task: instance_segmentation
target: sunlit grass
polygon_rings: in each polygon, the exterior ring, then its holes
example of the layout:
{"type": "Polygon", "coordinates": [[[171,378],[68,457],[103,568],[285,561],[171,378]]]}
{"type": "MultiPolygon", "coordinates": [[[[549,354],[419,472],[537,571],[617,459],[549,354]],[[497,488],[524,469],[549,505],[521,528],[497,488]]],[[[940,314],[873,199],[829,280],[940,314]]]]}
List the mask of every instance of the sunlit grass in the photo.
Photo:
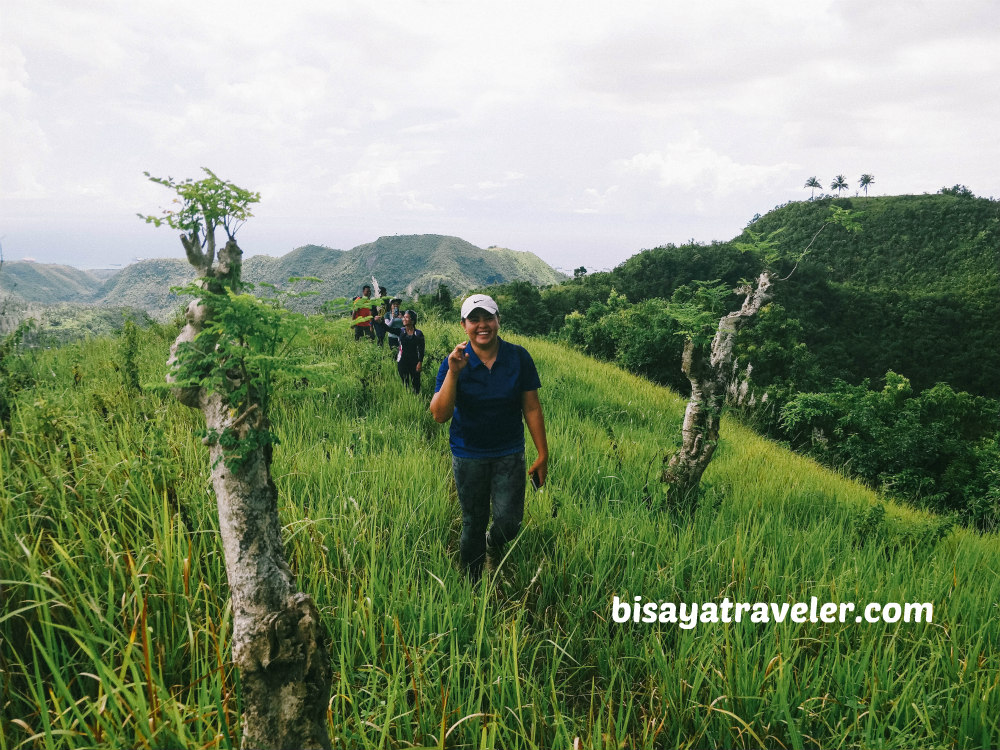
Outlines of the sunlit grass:
{"type": "MultiPolygon", "coordinates": [[[[472,587],[457,567],[459,515],[451,484],[447,434],[426,412],[438,362],[427,362],[421,396],[405,392],[387,355],[334,324],[316,324],[310,345],[318,360],[335,364],[327,381],[282,384],[273,419],[280,439],[273,466],[288,554],[301,586],[317,600],[330,640],[334,682],[329,718],[336,747],[571,747],[578,736],[583,747],[990,747],[1000,742],[997,648],[1000,557],[996,538],[956,529],[941,535],[939,519],[888,503],[883,520],[868,511],[878,500],[871,492],[726,420],[717,457],[706,474],[703,507],[689,520],[662,512],[661,460],[677,443],[684,402],[662,388],[549,342],[523,340],[539,365],[552,456],[548,487],[528,497],[524,529],[494,580],[472,587]],[[933,602],[932,624],[703,624],[689,630],[674,625],[612,622],[614,596],[678,602],[740,601],[933,602]]],[[[162,392],[128,393],[119,371],[117,341],[98,340],[34,354],[35,388],[22,392],[13,422],[0,438],[0,748],[149,747],[232,747],[239,738],[239,685],[230,663],[228,593],[198,416],[162,392]]],[[[153,330],[142,335],[141,381],[162,382],[170,336],[153,330]]],[[[457,324],[421,324],[437,358],[460,339],[457,324]]]]}

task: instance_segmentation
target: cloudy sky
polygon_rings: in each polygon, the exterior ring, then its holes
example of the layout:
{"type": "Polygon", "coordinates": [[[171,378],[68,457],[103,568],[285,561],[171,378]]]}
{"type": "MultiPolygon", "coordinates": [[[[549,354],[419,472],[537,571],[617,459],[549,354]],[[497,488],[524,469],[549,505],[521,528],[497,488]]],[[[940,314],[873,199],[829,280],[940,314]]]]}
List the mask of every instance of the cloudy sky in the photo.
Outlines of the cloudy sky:
{"type": "Polygon", "coordinates": [[[199,177],[203,166],[263,197],[239,238],[246,253],[280,255],[309,242],[345,250],[383,235],[436,233],[535,253],[558,268],[609,268],[642,249],[673,242],[731,240],[753,215],[810,195],[803,182],[816,175],[826,187],[842,173],[855,191],[861,173],[874,174],[873,194],[926,193],[959,183],[984,196],[1000,196],[1000,7],[995,0],[739,0],[592,2],[552,0],[286,0],[279,2],[189,0],[3,0],[0,11],[0,232],[5,257],[105,268],[141,257],[183,256],[174,233],[146,225],[135,216],[168,207],[171,194],[142,176],[199,177]]]}

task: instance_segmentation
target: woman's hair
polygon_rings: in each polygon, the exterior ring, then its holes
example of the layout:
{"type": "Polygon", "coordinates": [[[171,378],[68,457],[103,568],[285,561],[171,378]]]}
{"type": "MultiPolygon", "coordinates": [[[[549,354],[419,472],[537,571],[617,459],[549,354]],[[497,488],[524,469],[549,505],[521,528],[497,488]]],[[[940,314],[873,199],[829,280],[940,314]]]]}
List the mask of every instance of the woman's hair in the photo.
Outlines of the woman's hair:
{"type": "Polygon", "coordinates": [[[418,318],[417,312],[411,309],[407,309],[404,313],[404,315],[409,315],[414,326],[417,322],[418,318]]]}

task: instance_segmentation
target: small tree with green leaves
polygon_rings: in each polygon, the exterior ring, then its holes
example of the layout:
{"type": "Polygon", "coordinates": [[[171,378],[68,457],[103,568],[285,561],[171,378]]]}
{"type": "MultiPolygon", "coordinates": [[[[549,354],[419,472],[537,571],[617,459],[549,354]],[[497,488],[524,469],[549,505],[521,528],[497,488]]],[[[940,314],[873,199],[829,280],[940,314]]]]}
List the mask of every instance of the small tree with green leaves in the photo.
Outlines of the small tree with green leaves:
{"type": "Polygon", "coordinates": [[[866,173],[862,175],[859,181],[859,185],[864,191],[867,198],[868,188],[869,186],[874,183],[874,176],[866,173]]]}
{"type": "Polygon", "coordinates": [[[826,226],[833,223],[855,231],[859,227],[847,211],[835,206],[830,216],[814,235],[788,274],[779,279],[774,270],[780,260],[774,233],[765,238],[749,230],[747,242],[735,243],[738,249],[756,255],[763,269],[754,281],[744,281],[731,293],[744,297],[740,308],[726,313],[730,291],[721,281],[697,282],[672,299],[669,311],[678,325],[677,333],[685,338],[681,369],[690,382],[691,391],[682,426],[682,442],[680,448],[663,459],[666,464],[660,479],[668,485],[668,505],[674,509],[690,511],[696,506],[701,479],[718,445],[721,414],[732,376],[737,334],[771,298],[773,284],[788,279],[826,226]]]}
{"type": "Polygon", "coordinates": [[[836,190],[839,196],[842,190],[848,189],[849,185],[846,179],[843,175],[837,175],[831,184],[830,189],[832,190],[836,190]]]}
{"type": "Polygon", "coordinates": [[[269,428],[268,407],[274,373],[281,367],[282,348],[302,323],[280,310],[280,305],[242,292],[241,272],[242,253],[234,234],[251,215],[250,206],[259,201],[259,195],[222,180],[206,168],[207,177],[197,181],[146,176],[175,193],[174,207],[157,216],[139,216],[155,226],[166,225],[178,231],[188,259],[201,278],[186,290],[195,297],[186,310],[186,324],[171,348],[168,379],[181,403],[203,411],[222,541],[233,612],[232,655],[241,675],[243,748],[330,748],[327,714],[330,692],[330,662],[317,609],[310,596],[299,591],[284,555],[275,486],[270,475],[271,449],[275,440],[269,428]],[[228,241],[216,254],[216,231],[222,229],[228,241]]]}

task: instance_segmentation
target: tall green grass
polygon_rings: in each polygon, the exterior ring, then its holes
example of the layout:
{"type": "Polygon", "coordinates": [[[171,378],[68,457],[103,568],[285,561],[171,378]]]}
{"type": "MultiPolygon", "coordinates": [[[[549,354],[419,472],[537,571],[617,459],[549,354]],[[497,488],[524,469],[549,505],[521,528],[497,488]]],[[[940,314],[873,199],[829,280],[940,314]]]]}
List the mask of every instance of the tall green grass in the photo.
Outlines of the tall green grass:
{"type": "MultiPolygon", "coordinates": [[[[427,362],[422,395],[405,392],[385,351],[353,341],[344,324],[315,322],[308,346],[316,361],[332,364],[328,379],[281,384],[273,417],[279,438],[274,467],[288,554],[301,586],[315,598],[330,637],[334,683],[329,718],[336,747],[478,747],[519,748],[621,747],[991,747],[1000,743],[1000,659],[997,654],[1000,550],[996,537],[945,528],[939,519],[888,504],[883,517],[873,493],[726,421],[722,444],[705,477],[705,499],[692,519],[662,513],[661,458],[677,441],[684,403],[662,388],[548,342],[510,338],[529,347],[539,367],[551,452],[549,484],[528,498],[524,529],[494,577],[473,587],[457,567],[459,512],[451,483],[447,433],[426,411],[438,362],[427,362]],[[679,602],[738,601],[933,602],[932,624],[702,624],[689,631],[670,624],[613,623],[610,603],[614,597],[679,602]]],[[[13,422],[0,439],[0,748],[233,747],[239,738],[240,686],[230,663],[227,587],[198,416],[162,392],[127,390],[118,340],[100,339],[32,355],[36,386],[20,393],[13,422]]],[[[162,382],[171,334],[157,328],[141,334],[141,382],[162,382]]],[[[437,359],[459,340],[459,326],[431,321],[421,326],[437,359]]]]}

